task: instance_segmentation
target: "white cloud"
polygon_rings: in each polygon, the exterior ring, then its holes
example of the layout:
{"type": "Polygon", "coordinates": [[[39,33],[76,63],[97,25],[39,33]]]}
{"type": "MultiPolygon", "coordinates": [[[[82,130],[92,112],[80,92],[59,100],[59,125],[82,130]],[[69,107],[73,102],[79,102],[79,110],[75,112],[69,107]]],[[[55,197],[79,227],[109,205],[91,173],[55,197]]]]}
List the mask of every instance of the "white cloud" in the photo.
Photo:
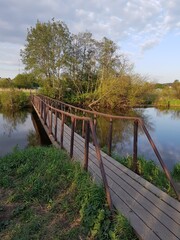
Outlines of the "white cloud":
{"type": "MultiPolygon", "coordinates": [[[[160,43],[164,36],[170,31],[176,34],[180,34],[180,7],[179,0],[128,0],[115,0],[111,1],[107,0],[92,0],[88,1],[80,0],[37,0],[24,0],[0,0],[0,42],[23,45],[24,44],[28,28],[35,25],[37,19],[44,22],[50,20],[54,17],[57,20],[61,20],[65,22],[73,33],[77,33],[81,31],[91,31],[95,37],[99,39],[105,36],[121,44],[124,41],[128,41],[136,47],[137,51],[143,52],[151,48],[160,43]]],[[[1,55],[2,62],[4,57],[1,55]]]]}

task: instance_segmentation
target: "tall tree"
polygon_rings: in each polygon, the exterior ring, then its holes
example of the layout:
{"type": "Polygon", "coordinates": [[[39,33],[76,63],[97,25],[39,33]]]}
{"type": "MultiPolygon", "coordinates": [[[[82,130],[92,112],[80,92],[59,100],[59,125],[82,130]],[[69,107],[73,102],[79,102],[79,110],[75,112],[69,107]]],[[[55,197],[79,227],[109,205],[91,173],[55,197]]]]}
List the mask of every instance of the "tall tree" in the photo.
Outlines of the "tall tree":
{"type": "Polygon", "coordinates": [[[87,32],[83,33],[81,33],[72,36],[71,49],[71,59],[69,67],[70,79],[74,86],[73,87],[77,94],[81,94],[94,91],[96,81],[97,77],[97,50],[97,41],[92,38],[92,34],[87,32]]]}
{"type": "Polygon", "coordinates": [[[172,87],[174,95],[175,98],[180,99],[180,84],[179,80],[175,80],[172,85],[172,87]]]}
{"type": "Polygon", "coordinates": [[[62,22],[53,20],[46,23],[43,23],[37,20],[36,26],[28,29],[27,37],[25,47],[21,52],[22,61],[25,64],[26,70],[29,70],[41,78],[49,81],[49,85],[56,89],[61,88],[60,79],[61,81],[61,74],[65,71],[67,63],[67,59],[68,49],[70,44],[70,40],[69,38],[70,34],[68,29],[66,25],[62,22]]]}

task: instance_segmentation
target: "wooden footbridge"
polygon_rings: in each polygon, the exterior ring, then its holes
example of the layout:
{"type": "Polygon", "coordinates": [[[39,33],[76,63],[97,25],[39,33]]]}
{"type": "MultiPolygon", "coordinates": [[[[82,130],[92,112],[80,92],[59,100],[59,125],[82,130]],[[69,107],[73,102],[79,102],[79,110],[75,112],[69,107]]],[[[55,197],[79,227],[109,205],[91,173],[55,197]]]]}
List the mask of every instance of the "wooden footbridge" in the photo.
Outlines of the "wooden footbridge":
{"type": "Polygon", "coordinates": [[[32,104],[40,120],[52,143],[57,147],[66,149],[69,153],[71,158],[75,159],[81,162],[85,170],[89,171],[95,181],[104,185],[108,203],[111,210],[114,207],[127,218],[140,239],[147,240],[180,240],[180,202],[165,193],[135,173],[138,171],[137,165],[138,135],[138,125],[143,130],[158,159],[178,198],[179,196],[174,183],[156,147],[143,122],[140,118],[115,116],[86,110],[79,108],[43,96],[39,96],[32,95],[32,104]],[[112,127],[114,119],[122,119],[132,121],[134,125],[134,139],[133,148],[134,172],[130,170],[115,160],[111,157],[112,133],[112,127]],[[98,115],[109,119],[109,134],[108,147],[109,155],[102,152],[99,147],[96,134],[96,118],[98,115]],[[79,123],[81,126],[81,132],[76,130],[79,123]]]}

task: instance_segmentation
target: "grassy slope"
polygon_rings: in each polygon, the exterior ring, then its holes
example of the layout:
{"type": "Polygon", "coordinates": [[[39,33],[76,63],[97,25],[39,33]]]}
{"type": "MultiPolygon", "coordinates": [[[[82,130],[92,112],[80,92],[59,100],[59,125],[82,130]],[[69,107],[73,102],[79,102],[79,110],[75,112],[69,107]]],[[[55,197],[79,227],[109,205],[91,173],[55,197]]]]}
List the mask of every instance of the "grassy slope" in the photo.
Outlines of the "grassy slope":
{"type": "Polygon", "coordinates": [[[0,159],[0,228],[0,239],[26,240],[31,239],[92,239],[137,239],[125,218],[117,214],[113,221],[110,221],[110,214],[106,205],[105,198],[103,190],[92,182],[88,174],[81,170],[79,164],[70,162],[68,156],[64,151],[60,151],[54,148],[48,148],[39,147],[35,148],[30,148],[23,151],[17,151],[0,159]]]}

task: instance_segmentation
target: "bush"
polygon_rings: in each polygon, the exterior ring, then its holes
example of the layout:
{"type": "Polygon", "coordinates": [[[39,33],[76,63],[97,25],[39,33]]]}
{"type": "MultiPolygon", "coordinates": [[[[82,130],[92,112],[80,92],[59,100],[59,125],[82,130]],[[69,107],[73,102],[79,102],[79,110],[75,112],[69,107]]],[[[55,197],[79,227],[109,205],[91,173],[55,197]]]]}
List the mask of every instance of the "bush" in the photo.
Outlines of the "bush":
{"type": "Polygon", "coordinates": [[[23,91],[12,89],[8,90],[10,91],[4,91],[0,93],[0,106],[1,106],[3,110],[13,110],[15,111],[23,108],[27,106],[28,104],[28,96],[23,91]]]}

